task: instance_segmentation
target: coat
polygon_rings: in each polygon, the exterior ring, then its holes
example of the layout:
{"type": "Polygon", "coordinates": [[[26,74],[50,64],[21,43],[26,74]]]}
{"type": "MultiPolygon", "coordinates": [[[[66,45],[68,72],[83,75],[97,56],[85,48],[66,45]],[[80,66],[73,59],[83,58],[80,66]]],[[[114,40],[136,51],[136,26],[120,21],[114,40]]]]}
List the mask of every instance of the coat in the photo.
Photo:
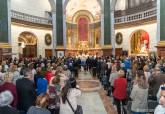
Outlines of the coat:
{"type": "Polygon", "coordinates": [[[121,77],[120,77],[116,79],[115,78],[114,85],[114,91],[113,95],[116,99],[121,100],[122,100],[126,99],[127,95],[127,80],[125,78],[121,77]]]}
{"type": "Polygon", "coordinates": [[[30,108],[28,107],[35,105],[36,95],[34,83],[30,80],[25,78],[21,78],[23,79],[18,79],[16,82],[17,93],[18,95],[18,103],[17,108],[20,110],[26,111],[30,108]]]}
{"type": "MultiPolygon", "coordinates": [[[[79,89],[73,88],[71,89],[70,90],[70,91],[67,97],[69,101],[74,109],[75,111],[77,107],[77,97],[81,95],[81,91],[79,89]]],[[[72,110],[67,101],[64,103],[63,104],[62,100],[61,98],[60,112],[60,114],[74,114],[72,110]]]]}
{"type": "Polygon", "coordinates": [[[133,112],[146,112],[146,111],[148,108],[147,97],[148,99],[148,88],[146,89],[138,88],[140,87],[136,84],[137,85],[134,85],[130,96],[132,100],[132,104],[131,109],[133,112]]]}
{"type": "Polygon", "coordinates": [[[6,90],[9,90],[12,94],[14,98],[13,102],[12,102],[11,106],[16,108],[17,106],[17,92],[16,87],[13,83],[5,82],[4,84],[0,85],[0,92],[2,92],[6,90]]]}

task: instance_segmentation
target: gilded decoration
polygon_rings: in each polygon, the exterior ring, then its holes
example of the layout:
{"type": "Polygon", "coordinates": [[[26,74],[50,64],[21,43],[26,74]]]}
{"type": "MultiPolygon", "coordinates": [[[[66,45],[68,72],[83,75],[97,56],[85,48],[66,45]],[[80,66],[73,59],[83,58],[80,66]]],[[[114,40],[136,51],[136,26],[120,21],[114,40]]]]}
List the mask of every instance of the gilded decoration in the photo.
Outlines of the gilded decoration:
{"type": "Polygon", "coordinates": [[[146,32],[142,30],[137,30],[139,31],[136,31],[132,34],[130,43],[131,45],[131,54],[148,54],[149,50],[149,42],[150,44],[149,38],[149,34],[146,32]]]}
{"type": "Polygon", "coordinates": [[[165,46],[165,41],[160,41],[158,44],[158,46],[165,46]]]}
{"type": "Polygon", "coordinates": [[[0,43],[0,48],[11,48],[11,45],[7,43],[0,43]]]}
{"type": "Polygon", "coordinates": [[[97,21],[96,23],[93,16],[89,11],[83,10],[80,11],[76,12],[73,17],[72,20],[72,22],[68,23],[67,28],[67,49],[72,49],[76,48],[76,49],[81,50],[88,49],[86,50],[93,48],[98,48],[100,47],[100,43],[101,31],[100,24],[99,26],[97,21]],[[82,36],[80,39],[79,29],[80,27],[78,26],[79,22],[80,19],[84,19],[88,21],[87,24],[87,29],[86,34],[86,38],[82,38],[82,36]],[[82,49],[82,46],[84,46],[86,47],[82,49]]]}
{"type": "Polygon", "coordinates": [[[37,38],[33,33],[29,32],[22,32],[19,36],[19,40],[18,38],[19,42],[19,43],[23,43],[22,42],[26,44],[27,45],[37,45],[37,38]]]}

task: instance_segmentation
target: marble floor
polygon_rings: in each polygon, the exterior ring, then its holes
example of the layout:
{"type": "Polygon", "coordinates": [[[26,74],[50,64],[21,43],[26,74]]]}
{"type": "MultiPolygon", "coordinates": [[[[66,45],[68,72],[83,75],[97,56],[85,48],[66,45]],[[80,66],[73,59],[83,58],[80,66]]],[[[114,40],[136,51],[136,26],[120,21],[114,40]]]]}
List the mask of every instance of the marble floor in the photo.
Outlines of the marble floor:
{"type": "Polygon", "coordinates": [[[98,93],[99,92],[87,92],[85,93],[86,92],[82,93],[82,95],[79,100],[79,102],[82,106],[83,108],[84,114],[107,114],[106,110],[105,109],[102,101],[98,93]]]}
{"type": "MultiPolygon", "coordinates": [[[[104,88],[100,88],[100,89],[93,91],[86,91],[88,92],[84,91],[82,92],[82,96],[79,98],[78,103],[82,105],[84,113],[85,114],[117,114],[113,106],[109,97],[107,95],[106,97],[106,92],[102,89],[104,88]]],[[[79,75],[78,81],[83,80],[85,81],[90,80],[96,80],[98,79],[93,79],[90,73],[91,72],[80,72],[79,75]]],[[[87,85],[85,82],[84,85],[85,83],[84,87],[88,86],[87,85]]],[[[82,83],[80,88],[82,87],[83,89],[83,87],[82,83]]],[[[91,85],[90,83],[89,85],[91,85]]]]}

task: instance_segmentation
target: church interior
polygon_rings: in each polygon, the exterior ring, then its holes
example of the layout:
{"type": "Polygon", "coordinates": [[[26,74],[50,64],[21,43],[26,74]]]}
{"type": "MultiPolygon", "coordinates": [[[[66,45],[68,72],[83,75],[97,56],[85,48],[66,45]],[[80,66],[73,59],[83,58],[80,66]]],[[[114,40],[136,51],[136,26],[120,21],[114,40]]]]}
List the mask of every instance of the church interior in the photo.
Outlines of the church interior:
{"type": "MultiPolygon", "coordinates": [[[[165,84],[165,73],[165,0],[0,0],[0,99],[5,94],[11,95],[13,102],[16,98],[16,106],[10,103],[12,107],[16,108],[16,111],[10,114],[34,114],[34,112],[44,114],[130,114],[162,114],[158,111],[162,110],[165,114],[165,99],[160,104],[157,101],[161,102],[161,95],[165,94],[163,90],[161,84],[165,84]],[[40,100],[49,96],[50,101],[51,95],[48,91],[53,84],[57,90],[56,94],[59,98],[59,107],[51,109],[47,103],[47,107],[41,106],[40,100]],[[24,100],[21,101],[24,91],[29,98],[27,87],[21,84],[26,83],[31,90],[29,80],[33,80],[35,87],[35,95],[29,94],[34,98],[31,105],[26,106],[30,101],[25,101],[25,107],[21,107],[24,100]],[[73,81],[78,85],[70,88],[70,91],[78,87],[76,93],[68,92],[68,98],[65,95],[65,89],[69,81],[71,81],[70,87],[73,81]],[[16,95],[12,93],[15,90],[5,89],[6,85],[6,80],[14,85],[10,87],[15,87],[16,95]],[[156,89],[154,95],[149,99],[151,86],[156,89]],[[84,113],[76,113],[79,105],[84,113]],[[159,81],[157,85],[152,83],[153,79],[159,81]],[[36,107],[40,107],[45,110],[37,110],[36,107]],[[160,80],[154,77],[157,75],[161,77],[160,80]],[[23,83],[23,78],[28,79],[28,81],[23,83]],[[159,100],[156,94],[159,89],[159,100]],[[38,93],[39,88],[42,91],[42,94],[38,93]],[[137,103],[143,101],[140,107],[137,103]],[[122,91],[116,93],[117,88],[122,91]],[[43,79],[39,85],[39,79],[43,79]],[[135,95],[135,89],[139,94],[135,95]],[[124,106],[127,99],[126,108],[124,106]],[[143,100],[139,98],[144,96],[143,100]],[[138,87],[133,86],[139,84],[138,87]],[[30,71],[32,77],[30,78],[30,71]],[[71,99],[70,103],[67,101],[71,99]],[[43,88],[46,88],[45,92],[43,88]],[[64,103],[65,99],[67,103],[64,103]],[[145,109],[146,103],[148,103],[145,109]]],[[[6,111],[4,114],[9,114],[10,107],[4,109],[4,101],[0,100],[0,113],[6,111]]]]}

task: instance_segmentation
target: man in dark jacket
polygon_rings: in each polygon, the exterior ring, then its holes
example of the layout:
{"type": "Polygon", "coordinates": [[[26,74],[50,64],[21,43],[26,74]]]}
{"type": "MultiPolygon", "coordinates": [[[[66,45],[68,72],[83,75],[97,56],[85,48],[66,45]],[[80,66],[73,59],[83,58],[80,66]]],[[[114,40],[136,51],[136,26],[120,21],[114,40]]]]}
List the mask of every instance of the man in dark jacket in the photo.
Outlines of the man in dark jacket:
{"type": "Polygon", "coordinates": [[[155,73],[149,78],[148,83],[149,81],[149,96],[153,98],[154,99],[156,99],[156,95],[158,91],[161,84],[165,82],[165,73],[161,73],[160,68],[156,67],[154,70],[156,71],[154,71],[155,73]]]}
{"type": "Polygon", "coordinates": [[[23,112],[22,114],[26,113],[30,106],[35,105],[35,102],[36,96],[34,83],[30,80],[32,80],[32,73],[30,69],[25,69],[24,74],[24,78],[20,79],[16,81],[16,85],[18,97],[18,103],[17,108],[22,112],[23,112]]]}

